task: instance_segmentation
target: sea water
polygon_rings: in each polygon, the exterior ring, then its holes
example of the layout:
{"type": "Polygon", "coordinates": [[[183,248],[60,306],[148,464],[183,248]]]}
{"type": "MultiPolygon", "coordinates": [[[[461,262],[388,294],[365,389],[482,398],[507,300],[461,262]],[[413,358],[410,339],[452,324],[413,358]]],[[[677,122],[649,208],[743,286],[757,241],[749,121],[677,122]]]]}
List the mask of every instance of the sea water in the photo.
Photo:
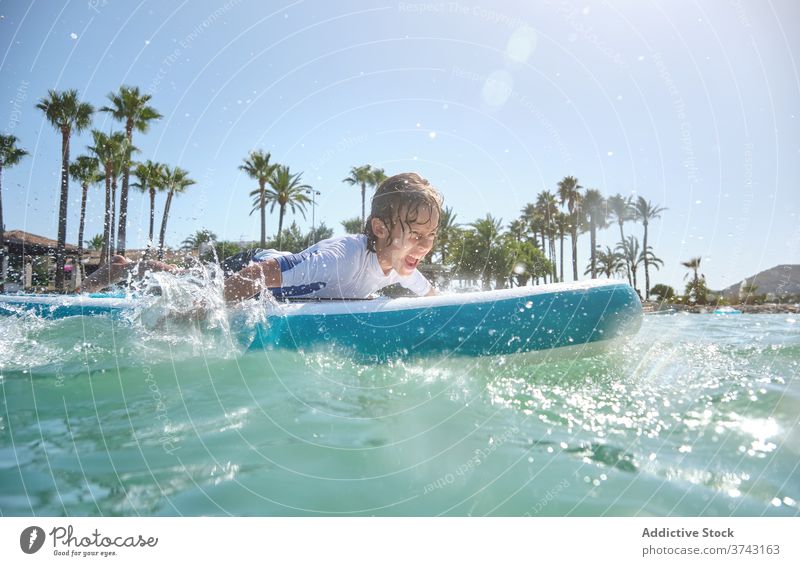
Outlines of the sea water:
{"type": "Polygon", "coordinates": [[[800,317],[789,315],[697,315],[647,316],[638,335],[604,353],[588,357],[550,353],[478,358],[440,357],[373,365],[358,363],[330,348],[316,352],[248,351],[230,329],[249,313],[198,322],[173,322],[144,312],[136,320],[83,316],[53,321],[26,315],[0,318],[0,512],[3,516],[48,515],[231,515],[276,516],[299,515],[723,516],[800,515],[800,317]]]}

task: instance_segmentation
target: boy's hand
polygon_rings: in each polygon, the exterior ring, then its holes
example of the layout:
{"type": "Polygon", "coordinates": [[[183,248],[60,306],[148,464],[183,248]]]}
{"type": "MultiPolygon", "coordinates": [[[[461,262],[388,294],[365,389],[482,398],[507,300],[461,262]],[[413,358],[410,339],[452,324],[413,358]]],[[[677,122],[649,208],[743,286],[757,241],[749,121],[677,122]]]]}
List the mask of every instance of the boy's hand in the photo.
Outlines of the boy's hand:
{"type": "Polygon", "coordinates": [[[251,298],[257,295],[264,289],[280,287],[282,279],[280,269],[277,260],[271,259],[248,266],[225,280],[224,289],[224,296],[227,303],[237,302],[251,298]]]}

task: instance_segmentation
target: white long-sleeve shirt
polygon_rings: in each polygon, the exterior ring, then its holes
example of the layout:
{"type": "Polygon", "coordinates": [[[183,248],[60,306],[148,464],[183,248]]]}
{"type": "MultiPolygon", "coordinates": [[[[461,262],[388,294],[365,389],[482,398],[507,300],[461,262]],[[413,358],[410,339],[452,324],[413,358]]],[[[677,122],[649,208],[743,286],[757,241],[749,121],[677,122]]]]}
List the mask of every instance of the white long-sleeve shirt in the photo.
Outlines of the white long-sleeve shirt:
{"type": "Polygon", "coordinates": [[[277,297],[364,298],[383,288],[396,283],[418,295],[425,295],[432,289],[429,281],[417,270],[407,276],[401,276],[393,268],[387,275],[383,271],[375,253],[367,250],[367,237],[362,234],[331,238],[318,242],[300,253],[294,254],[272,250],[262,250],[253,255],[253,261],[259,262],[276,258],[281,270],[282,278],[281,287],[269,290],[277,297]]]}

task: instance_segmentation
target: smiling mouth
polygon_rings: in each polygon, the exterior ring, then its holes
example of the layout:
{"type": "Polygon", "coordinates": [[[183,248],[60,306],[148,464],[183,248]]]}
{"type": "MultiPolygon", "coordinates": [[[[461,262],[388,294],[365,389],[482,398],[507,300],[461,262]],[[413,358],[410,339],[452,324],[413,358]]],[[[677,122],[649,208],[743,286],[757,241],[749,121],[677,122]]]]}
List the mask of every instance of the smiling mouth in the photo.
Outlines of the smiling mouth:
{"type": "Polygon", "coordinates": [[[404,259],[405,266],[409,269],[415,269],[418,264],[420,260],[411,256],[406,256],[405,261],[404,259]]]}

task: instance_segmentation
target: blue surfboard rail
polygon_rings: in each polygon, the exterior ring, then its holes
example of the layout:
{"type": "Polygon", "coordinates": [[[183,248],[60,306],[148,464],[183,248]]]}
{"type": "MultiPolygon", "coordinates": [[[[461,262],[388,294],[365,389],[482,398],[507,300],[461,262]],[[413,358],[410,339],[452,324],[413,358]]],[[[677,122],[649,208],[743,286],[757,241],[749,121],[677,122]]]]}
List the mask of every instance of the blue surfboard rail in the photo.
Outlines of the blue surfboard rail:
{"type": "Polygon", "coordinates": [[[285,314],[270,316],[267,324],[258,325],[251,349],[270,349],[281,348],[310,350],[325,346],[344,349],[373,361],[378,361],[435,354],[477,356],[510,354],[588,344],[633,334],[639,329],[642,319],[642,307],[637,295],[629,285],[612,282],[585,282],[577,284],[560,284],[448,296],[387,300],[381,305],[351,305],[347,311],[334,314],[320,305],[289,306],[285,314]]]}
{"type": "Polygon", "coordinates": [[[0,295],[0,315],[8,316],[29,313],[48,319],[58,319],[76,316],[118,315],[126,310],[135,307],[136,300],[119,293],[97,293],[83,295],[59,295],[25,294],[0,295]]]}
{"type": "MultiPolygon", "coordinates": [[[[265,323],[257,324],[250,350],[288,349],[305,351],[327,348],[351,353],[363,359],[379,361],[437,354],[476,356],[500,355],[592,344],[634,334],[642,324],[642,307],[637,295],[629,285],[617,281],[594,280],[583,282],[470,293],[413,298],[282,303],[272,308],[265,323]]],[[[115,294],[65,295],[0,295],[0,314],[13,315],[31,312],[44,318],[105,315],[115,317],[137,305],[136,298],[115,294]]]]}

